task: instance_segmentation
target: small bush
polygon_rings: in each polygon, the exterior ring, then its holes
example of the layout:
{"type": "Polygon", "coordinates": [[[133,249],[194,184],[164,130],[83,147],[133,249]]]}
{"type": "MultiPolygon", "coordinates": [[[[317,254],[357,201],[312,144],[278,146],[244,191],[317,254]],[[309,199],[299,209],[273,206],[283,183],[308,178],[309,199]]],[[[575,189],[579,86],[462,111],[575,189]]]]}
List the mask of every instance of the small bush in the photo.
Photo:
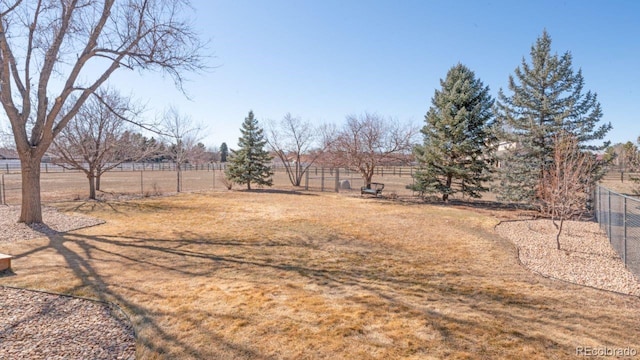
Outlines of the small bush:
{"type": "Polygon", "coordinates": [[[225,174],[221,180],[222,184],[228,189],[226,190],[231,190],[233,185],[233,182],[229,179],[227,177],[225,172],[225,174]]]}

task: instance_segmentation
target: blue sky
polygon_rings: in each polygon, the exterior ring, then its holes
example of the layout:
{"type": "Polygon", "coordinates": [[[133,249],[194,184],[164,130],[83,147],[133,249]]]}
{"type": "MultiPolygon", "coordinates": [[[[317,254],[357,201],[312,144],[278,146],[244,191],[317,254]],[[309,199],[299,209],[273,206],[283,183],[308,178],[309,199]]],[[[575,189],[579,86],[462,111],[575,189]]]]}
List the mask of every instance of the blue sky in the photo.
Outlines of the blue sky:
{"type": "Polygon", "coordinates": [[[173,85],[171,79],[163,79],[157,74],[138,74],[122,70],[111,80],[114,85],[147,103],[150,117],[170,103],[206,127],[203,142],[209,146],[226,142],[232,149],[236,146],[241,123],[251,108],[260,122],[270,119],[279,120],[288,112],[316,123],[327,122],[342,125],[346,115],[372,112],[401,121],[422,125],[435,89],[450,67],[460,62],[472,69],[496,97],[499,87],[507,91],[508,77],[528,54],[532,45],[546,28],[553,40],[552,50],[559,53],[572,52],[574,70],[582,69],[586,88],[597,93],[604,112],[603,122],[612,122],[613,128],[607,138],[613,142],[634,141],[640,134],[639,117],[635,107],[640,103],[640,2],[635,0],[529,1],[335,1],[253,0],[213,1],[199,0],[192,3],[196,11],[192,15],[197,31],[210,41],[208,49],[210,72],[189,75],[186,89],[192,99],[186,99],[173,85]]]}

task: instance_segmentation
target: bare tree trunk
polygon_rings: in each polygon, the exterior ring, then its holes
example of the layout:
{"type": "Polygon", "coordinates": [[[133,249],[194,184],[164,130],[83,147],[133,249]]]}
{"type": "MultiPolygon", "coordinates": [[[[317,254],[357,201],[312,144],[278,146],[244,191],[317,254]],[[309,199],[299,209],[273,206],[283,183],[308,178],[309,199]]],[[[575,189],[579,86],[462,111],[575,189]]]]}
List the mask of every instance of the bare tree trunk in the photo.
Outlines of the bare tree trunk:
{"type": "MultiPolygon", "coordinates": [[[[452,182],[452,175],[447,175],[446,184],[447,189],[450,189],[452,182]]],[[[444,202],[448,202],[449,193],[444,193],[442,198],[444,202]]]]}
{"type": "Polygon", "coordinates": [[[296,161],[295,179],[294,186],[295,186],[299,187],[301,183],[302,178],[304,174],[304,169],[302,165],[300,165],[299,158],[297,162],[296,161]]]}
{"type": "Polygon", "coordinates": [[[374,171],[372,169],[372,171],[364,173],[363,174],[365,185],[368,188],[370,188],[370,184],[372,183],[372,179],[374,171]]]}
{"type": "Polygon", "coordinates": [[[41,201],[40,188],[40,163],[41,157],[33,156],[30,154],[25,155],[20,154],[22,169],[21,175],[22,177],[22,200],[21,213],[19,221],[27,224],[38,223],[42,223],[41,201]]]}
{"type": "Polygon", "coordinates": [[[558,231],[556,235],[557,250],[559,250],[561,249],[560,242],[560,237],[562,230],[564,221],[564,217],[560,219],[560,224],[558,228],[558,231]]]}
{"type": "Polygon", "coordinates": [[[100,181],[102,173],[103,173],[102,168],[103,167],[98,166],[96,170],[95,183],[95,189],[96,191],[100,191],[100,181]]]}
{"type": "Polygon", "coordinates": [[[180,165],[176,165],[177,175],[177,192],[179,193],[181,190],[182,186],[181,181],[182,183],[181,172],[181,167],[180,165]]]}
{"type": "Polygon", "coordinates": [[[87,174],[87,176],[89,183],[89,199],[95,200],[96,198],[96,177],[92,174],[87,174]]]}

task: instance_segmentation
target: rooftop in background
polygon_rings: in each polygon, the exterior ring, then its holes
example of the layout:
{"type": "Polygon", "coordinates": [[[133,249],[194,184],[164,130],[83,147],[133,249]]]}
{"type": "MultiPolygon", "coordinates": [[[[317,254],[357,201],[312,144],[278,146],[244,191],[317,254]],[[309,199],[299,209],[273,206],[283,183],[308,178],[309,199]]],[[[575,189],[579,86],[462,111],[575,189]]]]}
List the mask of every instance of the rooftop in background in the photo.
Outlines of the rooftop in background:
{"type": "Polygon", "coordinates": [[[15,150],[11,149],[4,148],[0,148],[0,159],[3,160],[12,160],[19,159],[18,153],[15,150]]]}

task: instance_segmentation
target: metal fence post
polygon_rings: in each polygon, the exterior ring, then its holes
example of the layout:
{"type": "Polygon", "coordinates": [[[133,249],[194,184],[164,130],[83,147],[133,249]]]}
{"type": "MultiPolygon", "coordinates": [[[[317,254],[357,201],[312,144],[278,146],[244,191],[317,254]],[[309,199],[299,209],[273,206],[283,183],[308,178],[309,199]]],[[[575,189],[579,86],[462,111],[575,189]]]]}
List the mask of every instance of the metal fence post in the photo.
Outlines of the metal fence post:
{"type": "Polygon", "coordinates": [[[600,191],[600,187],[598,184],[596,187],[596,196],[597,202],[595,207],[596,209],[596,214],[597,220],[601,228],[601,206],[600,191]]]}
{"type": "Polygon", "coordinates": [[[624,230],[624,234],[623,241],[624,239],[623,248],[623,260],[626,268],[627,264],[627,250],[626,252],[627,244],[627,198],[623,196],[623,204],[624,208],[623,213],[624,219],[623,217],[624,230]]]}
{"type": "Polygon", "coordinates": [[[305,190],[309,190],[309,177],[310,169],[307,169],[305,176],[305,190]]]}
{"type": "Polygon", "coordinates": [[[612,191],[608,190],[608,218],[607,231],[610,242],[611,243],[612,242],[611,239],[611,192],[612,191]]]}
{"type": "Polygon", "coordinates": [[[4,174],[2,176],[2,203],[5,205],[7,205],[6,196],[6,184],[4,174]]]}

